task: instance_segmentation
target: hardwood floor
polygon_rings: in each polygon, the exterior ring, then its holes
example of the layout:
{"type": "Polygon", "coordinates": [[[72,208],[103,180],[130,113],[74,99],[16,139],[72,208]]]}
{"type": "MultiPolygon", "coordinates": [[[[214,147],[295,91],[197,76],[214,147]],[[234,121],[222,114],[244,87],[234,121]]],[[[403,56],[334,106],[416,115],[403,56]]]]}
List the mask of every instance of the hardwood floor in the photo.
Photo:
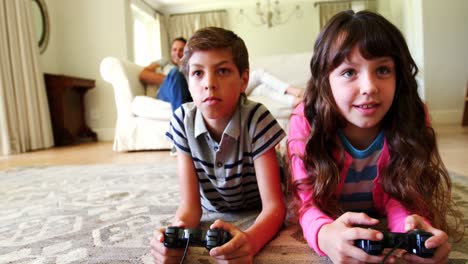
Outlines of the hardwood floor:
{"type": "Polygon", "coordinates": [[[467,177],[468,179],[468,126],[463,127],[461,126],[436,126],[435,129],[437,136],[439,151],[444,163],[449,171],[452,171],[467,177]]]}
{"type": "Polygon", "coordinates": [[[96,143],[85,143],[78,145],[62,147],[56,147],[49,149],[30,152],[16,155],[4,156],[0,156],[0,170],[21,166],[41,166],[64,165],[106,164],[128,164],[149,163],[158,161],[171,162],[176,162],[176,158],[170,156],[168,150],[158,151],[124,152],[114,152],[112,149],[112,142],[100,142],[96,143]]]}
{"type": "MultiPolygon", "coordinates": [[[[42,166],[61,165],[71,165],[94,164],[102,163],[107,164],[126,164],[149,163],[158,161],[171,162],[176,162],[176,158],[169,156],[169,151],[158,151],[128,152],[120,153],[112,151],[112,142],[100,142],[98,143],[89,143],[66,147],[57,147],[45,150],[35,151],[22,154],[6,156],[0,156],[0,170],[3,170],[19,166],[33,166],[38,165],[42,166]]],[[[437,134],[440,153],[445,164],[449,170],[468,177],[468,127],[454,126],[437,126],[435,129],[437,134]]]]}

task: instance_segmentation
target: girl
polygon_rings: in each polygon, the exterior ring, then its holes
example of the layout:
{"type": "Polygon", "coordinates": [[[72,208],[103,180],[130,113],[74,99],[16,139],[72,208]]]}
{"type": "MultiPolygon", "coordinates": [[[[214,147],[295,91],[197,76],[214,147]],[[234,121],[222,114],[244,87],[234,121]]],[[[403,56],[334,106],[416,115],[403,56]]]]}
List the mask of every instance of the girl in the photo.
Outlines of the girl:
{"type": "MultiPolygon", "coordinates": [[[[390,231],[403,232],[415,229],[423,229],[434,235],[424,243],[427,248],[437,248],[432,259],[424,259],[412,254],[404,254],[404,260],[419,263],[447,263],[450,247],[448,240],[449,227],[446,216],[454,213],[450,196],[451,181],[438,153],[434,131],[428,124],[426,109],[417,92],[416,76],[418,69],[410,54],[404,38],[396,27],[380,15],[366,11],[357,12],[345,11],[334,16],[323,29],[314,45],[314,53],[311,63],[311,77],[306,90],[303,103],[296,108],[290,120],[288,147],[292,173],[292,189],[296,195],[300,222],[306,239],[311,247],[320,255],[328,255],[334,263],[382,262],[385,256],[371,256],[352,244],[357,239],[381,240],[384,236],[381,232],[356,225],[372,226],[378,224],[377,216],[386,215],[390,231]]],[[[396,261],[392,255],[389,260],[396,261]]]]}

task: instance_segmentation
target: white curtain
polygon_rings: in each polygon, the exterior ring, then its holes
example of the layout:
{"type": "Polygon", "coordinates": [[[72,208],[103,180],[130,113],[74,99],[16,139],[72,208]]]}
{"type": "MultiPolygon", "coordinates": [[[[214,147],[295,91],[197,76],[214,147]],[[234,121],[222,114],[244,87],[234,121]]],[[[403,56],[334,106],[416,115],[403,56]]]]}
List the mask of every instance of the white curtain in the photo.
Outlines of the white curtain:
{"type": "Polygon", "coordinates": [[[339,3],[328,2],[324,2],[319,5],[320,26],[321,29],[326,23],[327,23],[329,19],[335,15],[337,13],[341,11],[351,9],[351,2],[339,3]]]}
{"type": "Polygon", "coordinates": [[[375,0],[362,0],[360,1],[353,1],[352,4],[352,9],[356,12],[363,10],[376,11],[377,11],[377,7],[376,2],[375,0]]]}
{"type": "Polygon", "coordinates": [[[163,58],[170,58],[170,48],[171,50],[170,44],[172,44],[170,40],[169,41],[170,35],[169,37],[170,28],[169,30],[167,23],[168,25],[167,17],[160,15],[159,14],[160,29],[161,53],[163,58]]]}
{"type": "Polygon", "coordinates": [[[39,48],[35,36],[32,18],[32,0],[0,0],[0,120],[0,154],[5,155],[25,152],[31,150],[47,148],[53,146],[53,137],[44,80],[43,74],[39,67],[39,48]]]}
{"type": "Polygon", "coordinates": [[[338,12],[351,9],[356,12],[362,10],[376,11],[376,0],[355,0],[343,1],[337,0],[339,1],[332,1],[316,2],[315,5],[319,5],[320,27],[321,28],[327,23],[330,18],[334,16],[338,12]]]}
{"type": "Polygon", "coordinates": [[[224,28],[227,28],[227,16],[226,11],[223,10],[219,11],[212,11],[196,13],[181,14],[171,15],[168,22],[166,24],[169,28],[169,39],[171,40],[178,37],[183,37],[187,39],[197,30],[204,27],[213,26],[224,28]]]}

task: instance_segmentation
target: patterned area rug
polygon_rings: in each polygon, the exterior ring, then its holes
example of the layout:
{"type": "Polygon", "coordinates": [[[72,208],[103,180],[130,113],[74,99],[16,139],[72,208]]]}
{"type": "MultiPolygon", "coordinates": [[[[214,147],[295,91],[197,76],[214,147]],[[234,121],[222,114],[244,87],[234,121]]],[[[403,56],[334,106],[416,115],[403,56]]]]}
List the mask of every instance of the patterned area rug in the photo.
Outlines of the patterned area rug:
{"type": "MultiPolygon", "coordinates": [[[[149,240],[155,227],[168,225],[176,209],[178,201],[178,190],[175,164],[163,165],[117,165],[37,167],[24,167],[0,172],[0,263],[60,263],[153,263],[149,251],[149,240]]],[[[255,263],[330,263],[329,258],[317,256],[310,250],[302,237],[301,229],[293,225],[284,228],[256,257],[255,263]]],[[[468,181],[463,177],[453,174],[455,199],[464,213],[465,237],[461,242],[454,244],[450,259],[450,263],[468,263],[468,181]]],[[[242,214],[231,214],[223,215],[212,213],[203,215],[202,226],[206,228],[218,217],[234,223],[244,229],[254,221],[257,212],[246,212],[242,214]]],[[[186,263],[211,263],[205,249],[193,247],[186,263]]]]}

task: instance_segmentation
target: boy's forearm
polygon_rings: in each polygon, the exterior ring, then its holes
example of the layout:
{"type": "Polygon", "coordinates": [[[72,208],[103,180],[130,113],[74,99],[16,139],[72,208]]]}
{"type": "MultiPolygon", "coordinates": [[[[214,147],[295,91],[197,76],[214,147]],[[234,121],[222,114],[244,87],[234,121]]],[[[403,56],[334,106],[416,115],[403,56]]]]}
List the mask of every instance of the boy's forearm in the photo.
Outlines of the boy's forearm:
{"type": "Polygon", "coordinates": [[[245,231],[252,240],[255,254],[257,254],[277,233],[281,227],[284,221],[286,210],[283,204],[276,206],[272,206],[269,208],[264,208],[257,218],[252,226],[245,231]]]}
{"type": "Polygon", "coordinates": [[[196,208],[188,206],[182,206],[181,204],[177,210],[175,216],[175,218],[173,224],[175,224],[179,222],[183,223],[185,228],[197,228],[200,222],[201,216],[202,216],[202,212],[201,208],[196,208]]]}

